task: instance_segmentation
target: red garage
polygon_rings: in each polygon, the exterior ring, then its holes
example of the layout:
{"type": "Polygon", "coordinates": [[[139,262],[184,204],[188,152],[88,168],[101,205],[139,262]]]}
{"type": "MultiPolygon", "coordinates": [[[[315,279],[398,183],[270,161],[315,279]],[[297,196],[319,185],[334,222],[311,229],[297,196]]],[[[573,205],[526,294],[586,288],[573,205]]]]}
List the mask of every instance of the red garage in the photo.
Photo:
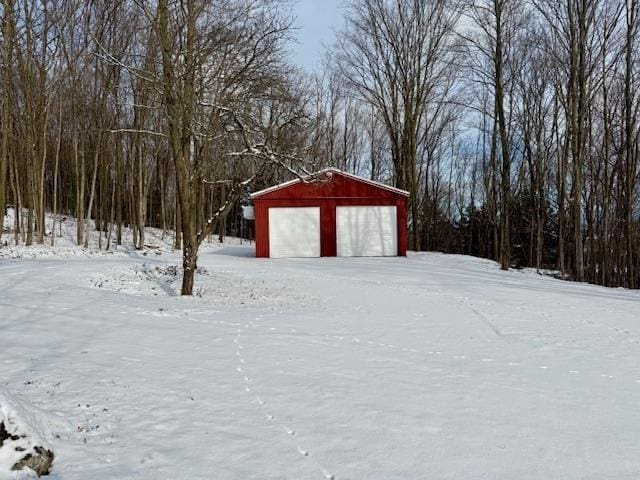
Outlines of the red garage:
{"type": "Polygon", "coordinates": [[[255,218],[256,256],[276,258],[288,257],[355,256],[405,256],[407,244],[406,212],[408,192],[346,173],[336,169],[328,169],[313,175],[306,181],[296,179],[252,194],[255,218]]]}

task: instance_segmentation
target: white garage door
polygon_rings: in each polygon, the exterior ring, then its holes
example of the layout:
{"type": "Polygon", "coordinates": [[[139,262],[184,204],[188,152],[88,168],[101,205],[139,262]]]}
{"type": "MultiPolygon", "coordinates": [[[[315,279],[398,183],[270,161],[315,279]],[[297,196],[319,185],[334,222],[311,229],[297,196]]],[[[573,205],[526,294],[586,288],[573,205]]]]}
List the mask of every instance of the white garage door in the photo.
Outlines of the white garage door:
{"type": "Polygon", "coordinates": [[[302,257],[320,257],[320,207],[287,207],[285,208],[269,208],[269,245],[271,258],[302,257]]]}
{"type": "Polygon", "coordinates": [[[342,257],[363,256],[397,256],[397,215],[395,206],[357,206],[355,207],[337,207],[336,212],[337,255],[342,257]]]}

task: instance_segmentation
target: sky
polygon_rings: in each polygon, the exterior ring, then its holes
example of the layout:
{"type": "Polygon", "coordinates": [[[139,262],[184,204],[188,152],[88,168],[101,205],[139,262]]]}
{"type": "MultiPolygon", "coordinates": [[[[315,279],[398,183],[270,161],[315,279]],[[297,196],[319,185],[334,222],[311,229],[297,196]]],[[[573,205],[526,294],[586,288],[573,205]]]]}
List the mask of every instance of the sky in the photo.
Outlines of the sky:
{"type": "Polygon", "coordinates": [[[293,13],[296,18],[295,22],[297,41],[291,47],[294,62],[310,72],[317,68],[323,57],[323,44],[330,45],[334,40],[334,32],[341,27],[343,14],[341,6],[344,0],[298,0],[293,9],[293,13]]]}

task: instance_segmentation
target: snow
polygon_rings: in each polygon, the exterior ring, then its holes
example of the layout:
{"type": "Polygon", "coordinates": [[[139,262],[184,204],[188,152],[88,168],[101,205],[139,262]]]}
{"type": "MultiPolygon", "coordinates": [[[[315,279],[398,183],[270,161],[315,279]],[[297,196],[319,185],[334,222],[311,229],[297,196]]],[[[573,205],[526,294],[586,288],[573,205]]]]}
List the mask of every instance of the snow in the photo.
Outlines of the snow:
{"type": "Polygon", "coordinates": [[[252,246],[210,244],[201,251],[194,299],[178,296],[180,255],[165,248],[134,252],[125,248],[112,255],[70,255],[54,250],[37,258],[0,258],[0,390],[14,396],[56,454],[52,480],[109,479],[382,479],[636,479],[640,474],[640,357],[639,292],[565,282],[529,271],[501,272],[493,262],[455,255],[412,253],[406,258],[264,260],[252,258],[252,246]]]}
{"type": "Polygon", "coordinates": [[[21,472],[11,472],[11,468],[27,454],[36,455],[35,447],[51,448],[42,438],[40,418],[48,416],[46,412],[41,411],[33,405],[25,406],[29,403],[24,400],[20,400],[0,391],[0,422],[11,437],[0,443],[0,478],[31,478],[36,477],[35,473],[28,469],[21,472]]]}
{"type": "MultiPolygon", "coordinates": [[[[102,244],[100,245],[93,221],[89,222],[89,242],[87,248],[76,245],[77,220],[69,215],[57,215],[55,223],[55,244],[51,247],[51,232],[53,228],[53,216],[49,214],[45,218],[47,234],[43,245],[36,243],[34,234],[33,246],[25,246],[21,241],[16,245],[14,235],[15,212],[11,207],[4,219],[5,228],[0,241],[0,260],[5,259],[31,258],[36,259],[70,257],[88,257],[112,255],[130,256],[135,255],[145,256],[150,255],[161,255],[168,252],[173,253],[174,234],[169,230],[163,233],[161,229],[145,227],[145,249],[137,251],[133,248],[132,232],[131,228],[124,226],[122,230],[123,245],[116,245],[116,231],[115,226],[112,232],[110,248],[106,250],[107,240],[107,233],[102,231],[102,244]]],[[[204,244],[204,249],[220,246],[217,237],[212,236],[204,244]]],[[[225,238],[224,244],[242,244],[248,241],[235,238],[225,238]]],[[[22,214],[26,216],[27,210],[22,214]]]]}

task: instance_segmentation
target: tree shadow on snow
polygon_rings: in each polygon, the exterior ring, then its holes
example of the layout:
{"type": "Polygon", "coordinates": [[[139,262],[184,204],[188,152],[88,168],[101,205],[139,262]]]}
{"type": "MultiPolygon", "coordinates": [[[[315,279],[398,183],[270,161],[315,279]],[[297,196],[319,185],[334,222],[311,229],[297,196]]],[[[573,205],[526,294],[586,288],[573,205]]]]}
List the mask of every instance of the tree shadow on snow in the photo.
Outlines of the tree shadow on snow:
{"type": "Polygon", "coordinates": [[[255,247],[247,245],[239,245],[237,246],[226,246],[214,251],[210,252],[211,254],[245,258],[255,258],[255,247]]]}

